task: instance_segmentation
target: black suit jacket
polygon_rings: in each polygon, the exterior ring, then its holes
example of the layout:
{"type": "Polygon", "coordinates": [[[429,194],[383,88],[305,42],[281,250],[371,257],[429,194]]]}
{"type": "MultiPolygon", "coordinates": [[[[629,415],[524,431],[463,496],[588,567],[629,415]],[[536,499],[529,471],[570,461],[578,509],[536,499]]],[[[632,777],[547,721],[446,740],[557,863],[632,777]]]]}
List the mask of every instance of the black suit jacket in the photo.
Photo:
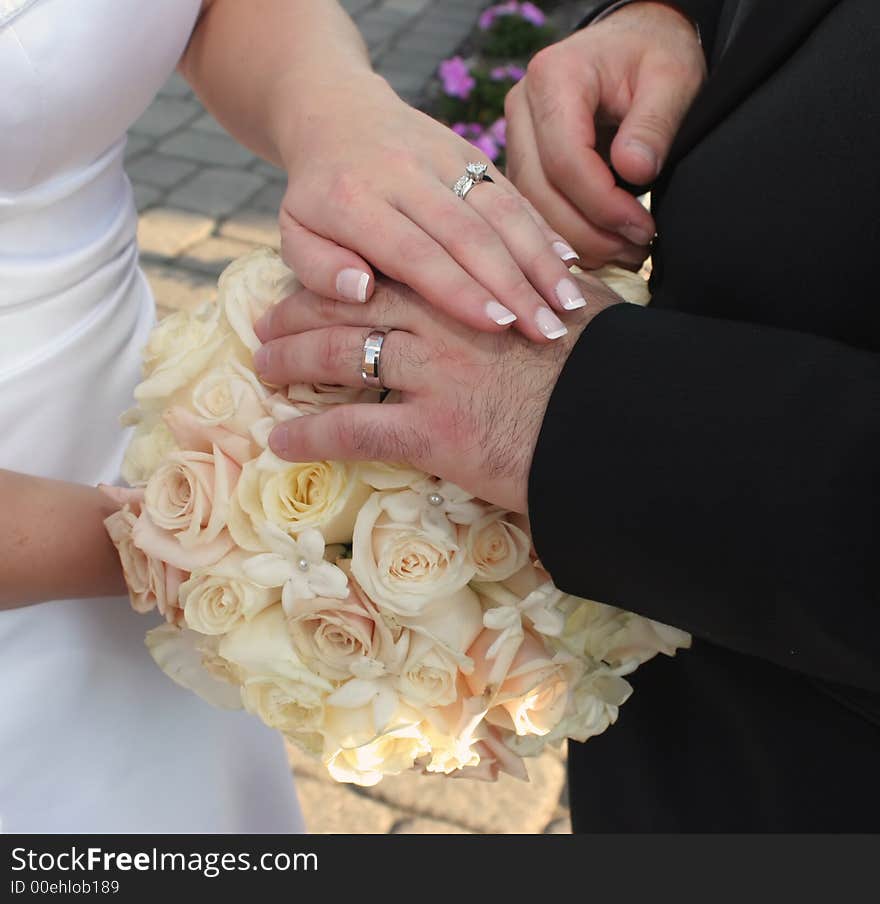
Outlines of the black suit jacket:
{"type": "Polygon", "coordinates": [[[651,307],[615,306],[595,317],[571,355],[550,402],[530,477],[530,510],[537,551],[563,590],[617,605],[693,632],[694,647],[672,659],[657,657],[632,676],[635,692],[608,733],[570,750],[573,826],[580,831],[876,831],[880,825],[880,312],[880,83],[880,2],[867,0],[678,0],[701,23],[710,64],[709,80],[684,123],[653,196],[658,231],[651,307]]]}

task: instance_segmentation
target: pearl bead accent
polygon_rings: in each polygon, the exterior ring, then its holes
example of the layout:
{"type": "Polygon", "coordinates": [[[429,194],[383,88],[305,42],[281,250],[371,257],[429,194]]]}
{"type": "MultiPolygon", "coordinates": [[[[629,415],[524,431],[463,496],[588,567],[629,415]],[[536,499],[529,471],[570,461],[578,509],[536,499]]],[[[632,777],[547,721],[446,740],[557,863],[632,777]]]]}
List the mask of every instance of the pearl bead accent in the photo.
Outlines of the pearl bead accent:
{"type": "Polygon", "coordinates": [[[297,563],[297,567],[303,572],[307,572],[310,567],[309,561],[304,557],[300,557],[297,563]]]}
{"type": "Polygon", "coordinates": [[[438,507],[442,505],[445,501],[444,497],[438,493],[435,492],[430,494],[427,498],[428,503],[433,506],[438,507]]]}

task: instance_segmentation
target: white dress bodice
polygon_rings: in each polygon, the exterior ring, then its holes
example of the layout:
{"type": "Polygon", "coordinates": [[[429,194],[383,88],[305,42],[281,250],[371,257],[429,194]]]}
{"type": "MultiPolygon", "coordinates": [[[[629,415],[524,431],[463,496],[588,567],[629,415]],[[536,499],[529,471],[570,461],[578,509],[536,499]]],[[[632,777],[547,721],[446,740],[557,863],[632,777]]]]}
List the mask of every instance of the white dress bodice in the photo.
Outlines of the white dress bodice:
{"type": "MultiPolygon", "coordinates": [[[[137,262],[135,205],[123,167],[126,130],[145,110],[181,56],[198,15],[200,0],[0,0],[0,468],[91,484],[116,481],[126,438],[118,423],[139,376],[140,353],[154,320],[154,302],[137,262]]],[[[152,663],[142,641],[151,620],[131,613],[126,599],[59,601],[0,613],[0,830],[8,832],[289,832],[303,829],[280,738],[246,715],[214,710],[173,684],[152,663]]]]}

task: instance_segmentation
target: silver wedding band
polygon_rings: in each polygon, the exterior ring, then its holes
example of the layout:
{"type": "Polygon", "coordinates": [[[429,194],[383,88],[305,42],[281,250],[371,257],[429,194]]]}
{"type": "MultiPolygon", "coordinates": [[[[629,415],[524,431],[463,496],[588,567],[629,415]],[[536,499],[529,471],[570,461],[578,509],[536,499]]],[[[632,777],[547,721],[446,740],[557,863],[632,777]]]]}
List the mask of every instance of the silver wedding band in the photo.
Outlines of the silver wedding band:
{"type": "Polygon", "coordinates": [[[369,388],[378,391],[384,391],[386,387],[382,384],[380,374],[380,361],[383,344],[388,331],[374,328],[364,340],[361,375],[364,385],[369,388]]]}
{"type": "Polygon", "coordinates": [[[453,191],[460,199],[465,200],[468,194],[475,186],[485,182],[494,183],[494,180],[488,174],[488,164],[480,162],[472,162],[467,164],[465,174],[457,181],[453,187],[453,191]]]}

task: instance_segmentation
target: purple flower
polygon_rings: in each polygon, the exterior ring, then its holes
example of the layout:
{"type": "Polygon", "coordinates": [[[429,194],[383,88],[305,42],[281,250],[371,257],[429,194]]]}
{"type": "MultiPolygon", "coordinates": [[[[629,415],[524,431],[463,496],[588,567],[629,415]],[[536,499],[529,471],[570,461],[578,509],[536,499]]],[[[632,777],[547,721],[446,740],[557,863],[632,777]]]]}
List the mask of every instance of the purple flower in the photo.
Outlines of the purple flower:
{"type": "Polygon", "coordinates": [[[546,21],[546,17],[542,10],[533,3],[529,2],[520,3],[515,0],[508,1],[488,8],[481,15],[479,21],[479,28],[484,31],[491,28],[499,18],[511,15],[518,15],[523,19],[538,27],[543,26],[546,21]]]}
{"type": "Polygon", "coordinates": [[[475,79],[471,76],[469,66],[461,57],[457,56],[440,63],[439,71],[445,93],[451,97],[456,97],[466,100],[476,84],[475,79]]]}
{"type": "Polygon", "coordinates": [[[529,2],[524,2],[520,4],[519,11],[520,16],[524,19],[537,27],[543,26],[546,21],[546,17],[543,11],[533,3],[529,2]]]}
{"type": "Polygon", "coordinates": [[[483,133],[482,135],[472,141],[475,146],[481,150],[493,161],[497,160],[500,154],[499,148],[492,136],[487,133],[483,133]]]}
{"type": "Polygon", "coordinates": [[[488,129],[488,133],[499,147],[506,147],[506,133],[507,125],[506,118],[501,117],[488,129]]]}
{"type": "Polygon", "coordinates": [[[490,75],[493,81],[501,81],[509,79],[516,83],[526,75],[525,69],[514,64],[496,67],[491,70],[490,75]]]}
{"type": "Polygon", "coordinates": [[[490,29],[498,18],[505,16],[514,14],[518,11],[519,3],[514,0],[508,0],[508,2],[503,3],[490,7],[481,14],[479,21],[479,26],[482,30],[486,30],[490,29]]]}
{"type": "Polygon", "coordinates": [[[469,123],[459,122],[452,125],[452,130],[457,134],[469,140],[479,137],[483,131],[482,126],[478,123],[469,123]]]}

